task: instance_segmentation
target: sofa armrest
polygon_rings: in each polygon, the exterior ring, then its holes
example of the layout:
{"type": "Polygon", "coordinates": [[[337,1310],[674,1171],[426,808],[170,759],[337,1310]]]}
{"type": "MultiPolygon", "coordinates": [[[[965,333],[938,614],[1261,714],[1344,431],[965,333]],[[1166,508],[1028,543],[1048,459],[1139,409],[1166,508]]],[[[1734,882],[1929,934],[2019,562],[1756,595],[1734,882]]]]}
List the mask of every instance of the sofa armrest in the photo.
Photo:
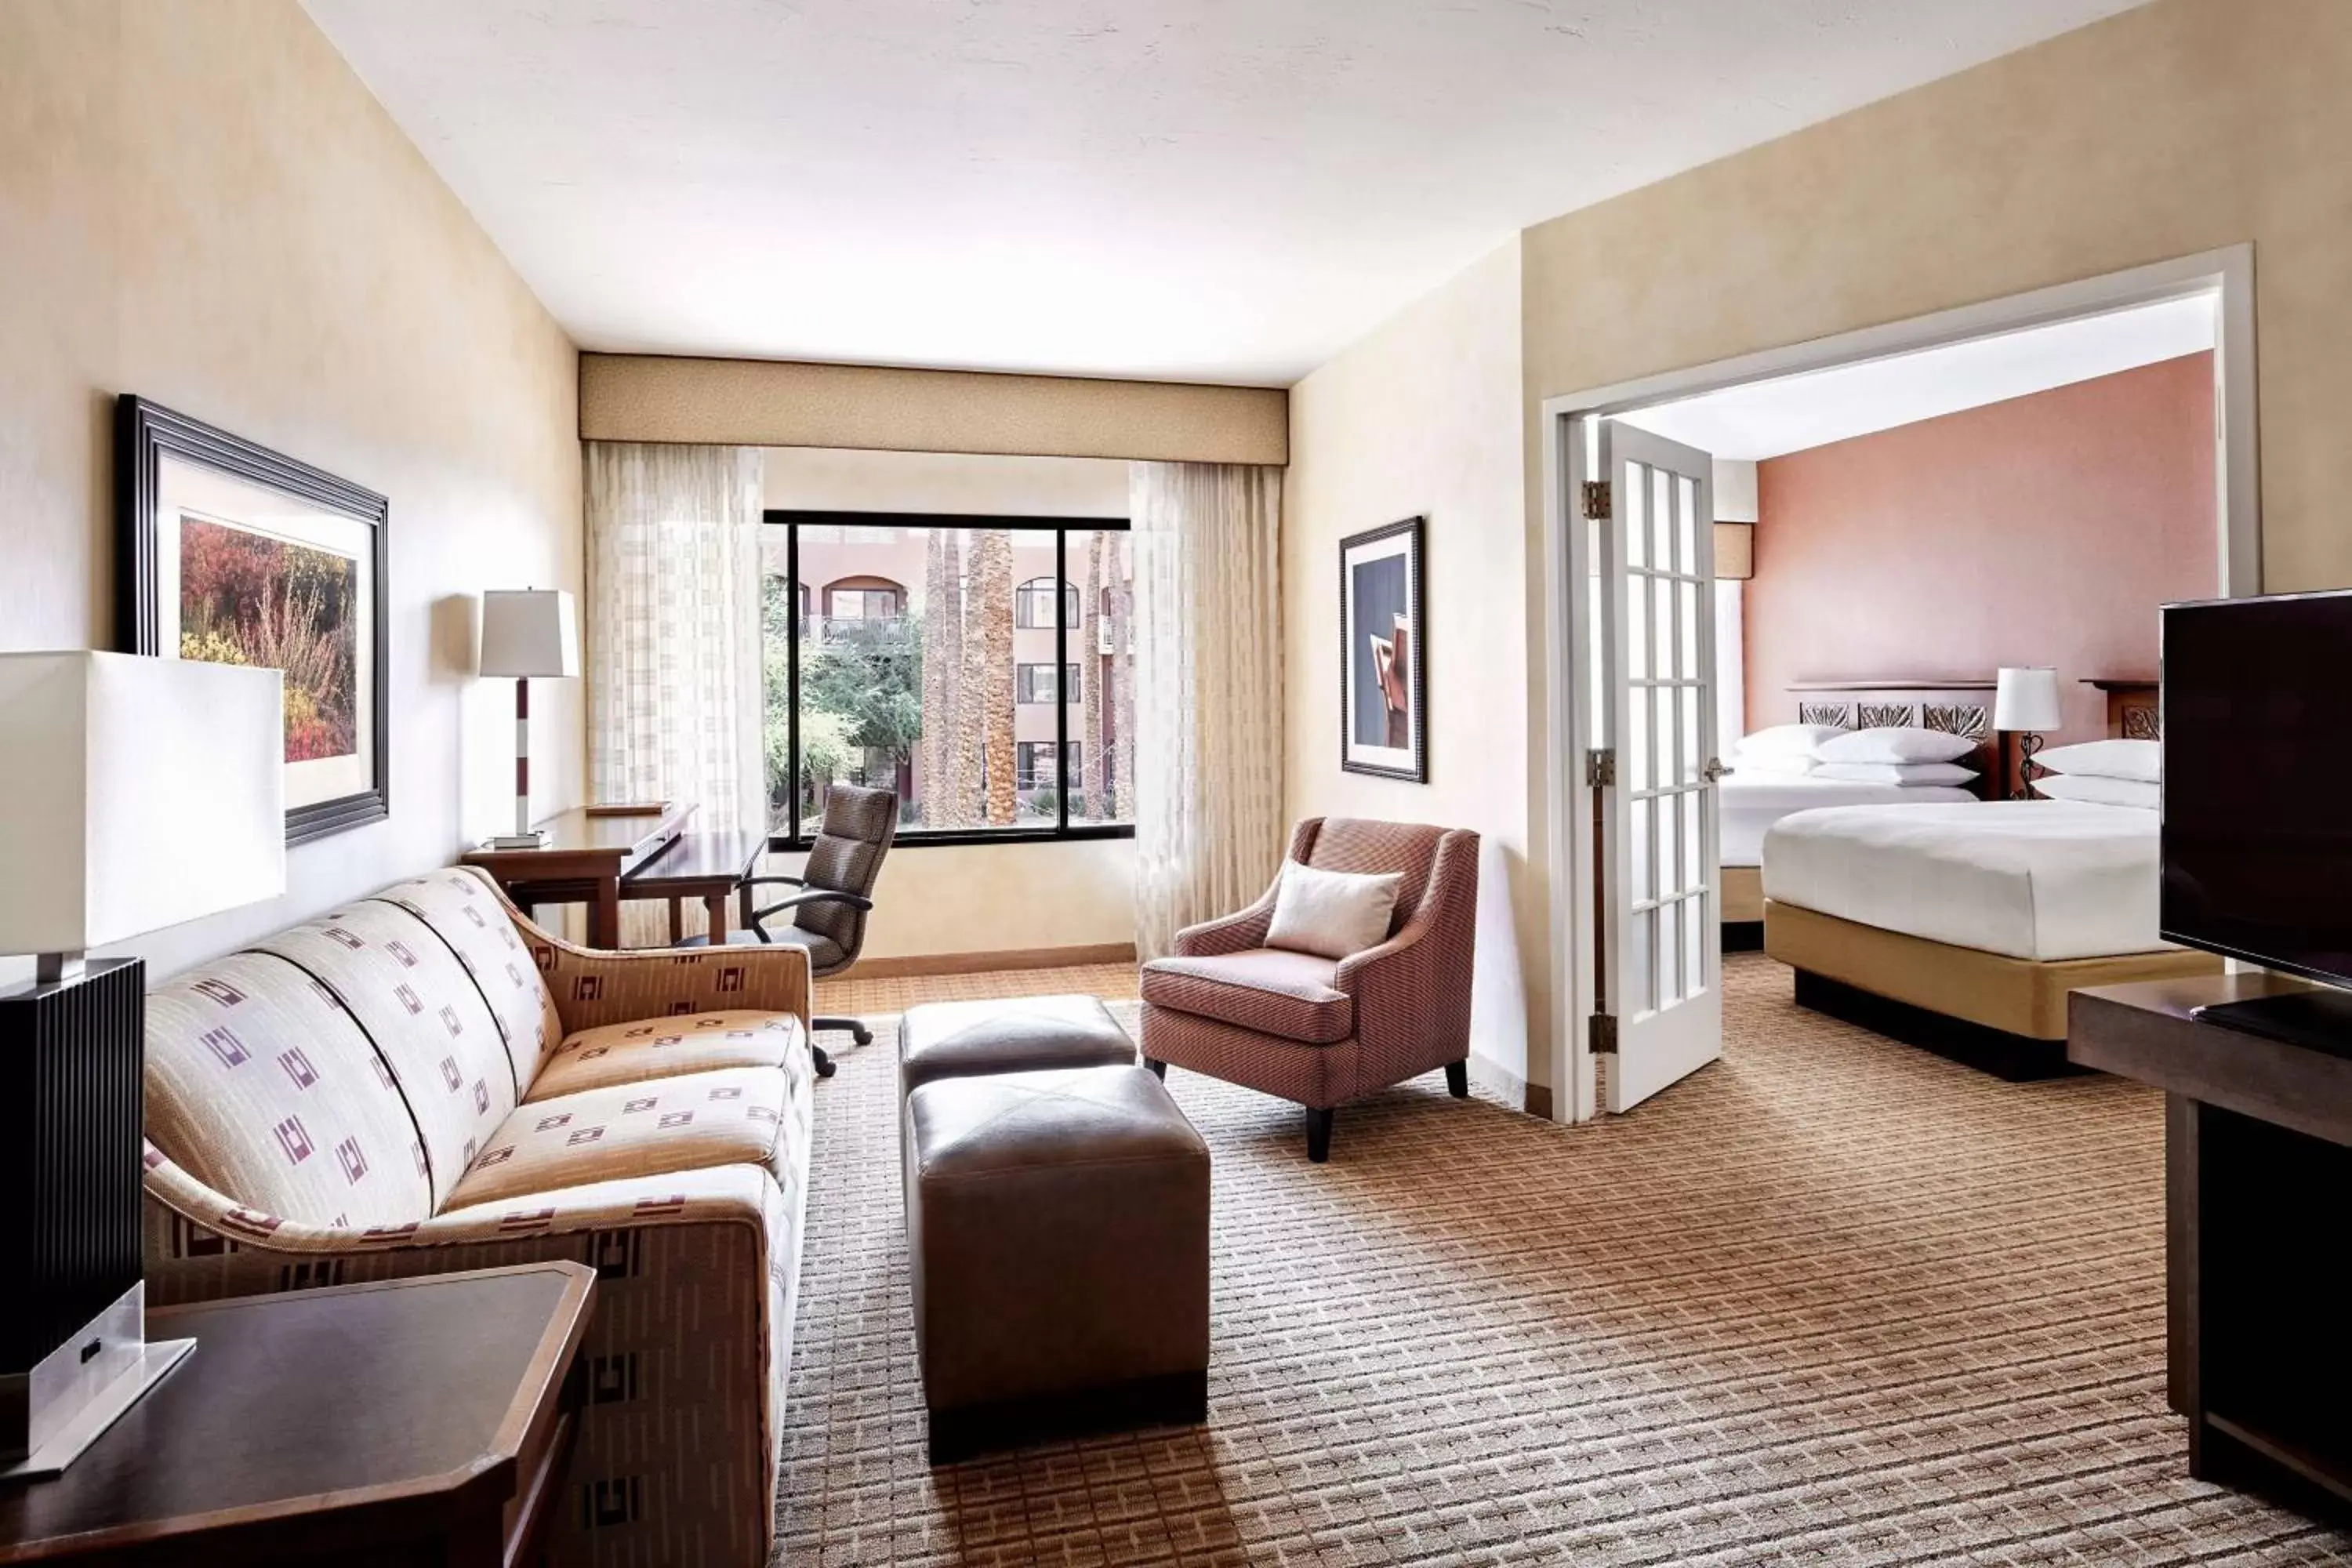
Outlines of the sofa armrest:
{"type": "Polygon", "coordinates": [[[1333,984],[1354,1001],[1357,1036],[1362,1055],[1359,1081],[1365,1089],[1402,1079],[1466,1057],[1475,931],[1479,836],[1465,830],[1450,830],[1441,837],[1422,902],[1405,924],[1385,942],[1340,962],[1333,984]]]}
{"type": "Polygon", "coordinates": [[[565,1034],[614,1023],[729,1009],[745,1009],[795,1014],[806,1026],[813,1021],[813,976],[807,952],[795,946],[729,944],[712,947],[612,952],[579,947],[522,921],[521,931],[551,993],[565,1034]]]}

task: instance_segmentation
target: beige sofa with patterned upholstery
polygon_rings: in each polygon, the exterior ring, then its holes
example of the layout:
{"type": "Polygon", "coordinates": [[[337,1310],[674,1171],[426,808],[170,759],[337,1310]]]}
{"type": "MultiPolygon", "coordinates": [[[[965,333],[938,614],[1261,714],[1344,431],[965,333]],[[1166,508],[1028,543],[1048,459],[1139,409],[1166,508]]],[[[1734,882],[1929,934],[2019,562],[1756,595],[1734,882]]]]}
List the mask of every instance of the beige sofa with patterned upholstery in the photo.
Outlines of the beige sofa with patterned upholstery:
{"type": "Polygon", "coordinates": [[[170,979],[150,993],[147,1031],[148,1298],[162,1303],[562,1258],[592,1264],[600,1282],[582,1355],[587,1398],[568,1483],[548,1537],[559,1563],[761,1565],[769,1557],[812,1119],[807,955],[789,947],[599,952],[570,945],[529,922],[484,877],[460,867],[404,882],[170,979]]]}

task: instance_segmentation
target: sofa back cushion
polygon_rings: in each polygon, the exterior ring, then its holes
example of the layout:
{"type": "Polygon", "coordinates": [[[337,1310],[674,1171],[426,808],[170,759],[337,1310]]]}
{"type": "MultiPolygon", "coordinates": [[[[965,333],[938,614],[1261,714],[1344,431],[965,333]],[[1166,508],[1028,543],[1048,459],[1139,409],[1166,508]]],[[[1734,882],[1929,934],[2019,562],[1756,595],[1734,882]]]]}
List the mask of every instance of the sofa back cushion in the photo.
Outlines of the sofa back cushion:
{"type": "Polygon", "coordinates": [[[327,986],[364,1032],[390,1069],[422,1134],[435,1207],[438,1208],[517,1101],[514,1072],[493,1016],[474,982],[434,931],[404,908],[365,900],[255,943],[256,949],[288,960],[327,986]]]}
{"type": "Polygon", "coordinates": [[[433,1204],[424,1151],[407,1105],[372,1045],[333,994],[293,965],[269,953],[242,953],[216,960],[168,980],[148,994],[145,1037],[145,1116],[149,1140],[193,1176],[248,1208],[308,1225],[362,1226],[414,1223],[429,1215],[433,1204]]]}
{"type": "Polygon", "coordinates": [[[511,1075],[519,1095],[527,1094],[533,1079],[564,1037],[551,993],[505,904],[480,872],[461,867],[440,870],[389,887],[371,897],[400,907],[431,928],[470,975],[489,1009],[511,1067],[511,1075]]]}

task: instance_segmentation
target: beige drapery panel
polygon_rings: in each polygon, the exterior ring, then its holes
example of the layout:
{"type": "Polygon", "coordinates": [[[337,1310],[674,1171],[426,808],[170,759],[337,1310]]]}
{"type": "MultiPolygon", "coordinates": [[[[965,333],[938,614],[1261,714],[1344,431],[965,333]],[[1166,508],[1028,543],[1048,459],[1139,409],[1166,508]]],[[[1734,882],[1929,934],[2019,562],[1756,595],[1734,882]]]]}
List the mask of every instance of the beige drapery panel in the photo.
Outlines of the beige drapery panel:
{"type": "Polygon", "coordinates": [[[1167,953],[1181,927],[1241,909],[1262,895],[1281,861],[1287,830],[1283,818],[1283,671],[1279,591],[1281,469],[1247,465],[1139,462],[1130,465],[1130,507],[1134,563],[1136,889],[1139,948],[1145,958],[1167,953]]]}
{"type": "MultiPolygon", "coordinates": [[[[590,767],[593,798],[601,801],[669,799],[696,803],[695,827],[758,829],[765,824],[761,620],[761,454],[755,448],[591,441],[585,449],[590,767]]],[[[648,904],[624,905],[624,945],[655,945],[667,941],[667,909],[648,904]]]]}

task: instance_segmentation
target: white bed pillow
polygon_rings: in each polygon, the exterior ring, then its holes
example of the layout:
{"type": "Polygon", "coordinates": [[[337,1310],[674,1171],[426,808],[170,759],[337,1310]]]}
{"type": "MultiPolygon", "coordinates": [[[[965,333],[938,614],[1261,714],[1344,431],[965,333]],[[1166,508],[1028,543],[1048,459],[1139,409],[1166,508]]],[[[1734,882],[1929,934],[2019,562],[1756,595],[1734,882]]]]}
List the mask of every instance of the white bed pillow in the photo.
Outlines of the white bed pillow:
{"type": "Polygon", "coordinates": [[[1735,742],[1734,756],[1748,758],[1774,755],[1812,756],[1821,742],[1846,732],[1835,726],[1797,723],[1769,727],[1741,737],[1735,742]]]}
{"type": "Polygon", "coordinates": [[[2032,788],[2049,799],[2117,805],[2154,811],[2161,807],[2161,785],[2156,783],[2088,774],[2054,774],[2036,779],[2032,788]]]}
{"type": "Polygon", "coordinates": [[[1358,874],[1324,870],[1286,860],[1282,870],[1265,946],[1340,960],[1376,946],[1386,939],[1402,874],[1358,874]]]}
{"type": "Polygon", "coordinates": [[[1916,727],[1878,727],[1845,732],[1819,743],[1814,753],[1822,763],[1899,764],[1955,762],[1977,750],[1978,742],[1967,737],[1916,727]]]}
{"type": "Polygon", "coordinates": [[[2162,779],[2162,747],[2159,742],[2147,740],[2108,739],[2063,746],[2042,752],[2032,761],[2053,773],[2160,784],[2162,779]]]}
{"type": "Polygon", "coordinates": [[[1815,773],[1819,765],[1810,755],[1796,753],[1734,753],[1731,774],[1760,777],[1785,778],[1808,776],[1815,773]]]}
{"type": "Polygon", "coordinates": [[[1962,785],[1979,777],[1978,772],[1951,762],[1902,763],[1823,763],[1816,764],[1812,776],[1847,782],[1885,784],[1905,786],[1962,785]]]}

